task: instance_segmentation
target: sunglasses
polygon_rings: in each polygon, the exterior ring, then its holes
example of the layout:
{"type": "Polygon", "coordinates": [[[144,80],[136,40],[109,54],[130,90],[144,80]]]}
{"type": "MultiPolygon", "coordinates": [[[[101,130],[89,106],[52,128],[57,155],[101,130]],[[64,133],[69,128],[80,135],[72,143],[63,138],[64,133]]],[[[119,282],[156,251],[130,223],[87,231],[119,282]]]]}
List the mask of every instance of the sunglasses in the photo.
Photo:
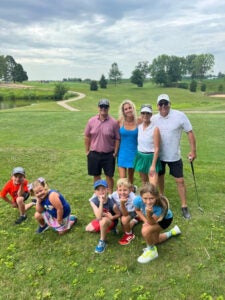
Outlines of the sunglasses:
{"type": "Polygon", "coordinates": [[[104,105],[99,105],[100,109],[108,109],[110,107],[107,105],[102,104],[104,105]]]}
{"type": "Polygon", "coordinates": [[[145,107],[147,107],[151,109],[152,109],[152,106],[149,104],[143,104],[141,107],[141,109],[145,107]]]}
{"type": "Polygon", "coordinates": [[[166,100],[163,100],[158,103],[158,104],[161,108],[164,104],[164,106],[168,106],[169,104],[170,103],[166,100]]]}

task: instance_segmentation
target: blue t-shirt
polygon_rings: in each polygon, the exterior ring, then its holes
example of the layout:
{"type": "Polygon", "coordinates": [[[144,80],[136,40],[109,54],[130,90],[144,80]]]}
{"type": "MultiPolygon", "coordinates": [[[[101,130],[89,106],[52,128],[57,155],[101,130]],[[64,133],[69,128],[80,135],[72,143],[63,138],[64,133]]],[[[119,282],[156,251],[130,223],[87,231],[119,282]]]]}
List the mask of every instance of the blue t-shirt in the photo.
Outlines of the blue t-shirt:
{"type": "MultiPolygon", "coordinates": [[[[141,197],[142,196],[136,196],[134,199],[134,204],[135,208],[136,208],[142,211],[142,212],[146,217],[146,212],[145,208],[146,206],[141,197]]],[[[153,207],[153,214],[154,214],[158,217],[160,217],[162,213],[163,209],[159,206],[155,205],[153,207]]],[[[167,214],[164,218],[165,219],[169,219],[173,217],[172,211],[169,208],[167,214]]]]}
{"type": "Polygon", "coordinates": [[[44,210],[48,212],[52,217],[57,218],[57,211],[55,207],[52,204],[49,199],[49,197],[52,192],[56,192],[59,196],[59,198],[62,204],[63,208],[63,218],[65,218],[69,215],[71,211],[69,203],[66,200],[60,193],[54,190],[50,190],[48,193],[47,197],[41,202],[41,206],[45,209],[44,210]]]}

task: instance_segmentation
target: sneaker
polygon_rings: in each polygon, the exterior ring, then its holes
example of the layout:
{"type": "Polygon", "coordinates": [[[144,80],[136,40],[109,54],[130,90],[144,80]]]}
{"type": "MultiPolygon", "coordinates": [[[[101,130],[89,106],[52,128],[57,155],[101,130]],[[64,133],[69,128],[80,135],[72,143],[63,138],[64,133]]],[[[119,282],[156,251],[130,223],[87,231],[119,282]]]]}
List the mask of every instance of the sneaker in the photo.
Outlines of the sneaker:
{"type": "Polygon", "coordinates": [[[75,224],[77,223],[77,217],[74,215],[70,215],[70,227],[71,227],[75,224]]]}
{"type": "Polygon", "coordinates": [[[36,205],[37,201],[37,199],[33,198],[31,202],[35,205],[36,205]]]}
{"type": "Polygon", "coordinates": [[[135,240],[135,236],[132,232],[132,234],[127,234],[125,233],[122,238],[118,241],[120,245],[126,245],[130,243],[134,238],[135,240]]]}
{"type": "Polygon", "coordinates": [[[27,219],[27,217],[25,214],[24,216],[20,216],[15,222],[15,224],[20,224],[27,219]]]}
{"type": "Polygon", "coordinates": [[[99,240],[99,242],[95,249],[95,253],[103,253],[105,250],[106,246],[106,242],[102,240],[99,240]]]}
{"type": "Polygon", "coordinates": [[[135,185],[133,185],[133,193],[135,193],[136,194],[138,189],[139,188],[135,185]]]}
{"type": "Polygon", "coordinates": [[[36,233],[40,234],[41,233],[47,230],[49,227],[46,223],[44,226],[39,226],[39,227],[36,231],[36,233]]]}
{"type": "Polygon", "coordinates": [[[153,260],[158,257],[158,254],[157,249],[154,245],[154,248],[151,249],[147,248],[144,249],[144,253],[139,257],[138,257],[137,261],[140,263],[147,263],[151,261],[152,260],[153,260]]]}
{"type": "Polygon", "coordinates": [[[176,225],[171,229],[171,233],[173,237],[174,236],[181,234],[181,232],[180,228],[176,225]]]}
{"type": "Polygon", "coordinates": [[[188,207],[182,207],[181,210],[182,210],[182,214],[185,219],[190,219],[191,217],[190,213],[189,212],[188,207]]]}

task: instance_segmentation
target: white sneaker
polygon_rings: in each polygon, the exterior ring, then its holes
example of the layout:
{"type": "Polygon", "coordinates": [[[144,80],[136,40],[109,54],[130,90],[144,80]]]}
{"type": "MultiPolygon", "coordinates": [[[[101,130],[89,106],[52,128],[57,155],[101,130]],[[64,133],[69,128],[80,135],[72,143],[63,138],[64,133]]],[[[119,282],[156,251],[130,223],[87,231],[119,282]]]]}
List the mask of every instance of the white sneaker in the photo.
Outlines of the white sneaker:
{"type": "Polygon", "coordinates": [[[153,249],[146,248],[144,249],[144,253],[140,256],[138,257],[137,261],[140,263],[147,263],[151,261],[152,260],[153,260],[158,257],[157,247],[156,249],[155,245],[153,249]]]}
{"type": "Polygon", "coordinates": [[[180,228],[176,225],[171,229],[172,236],[175,236],[181,234],[181,232],[180,228]]]}

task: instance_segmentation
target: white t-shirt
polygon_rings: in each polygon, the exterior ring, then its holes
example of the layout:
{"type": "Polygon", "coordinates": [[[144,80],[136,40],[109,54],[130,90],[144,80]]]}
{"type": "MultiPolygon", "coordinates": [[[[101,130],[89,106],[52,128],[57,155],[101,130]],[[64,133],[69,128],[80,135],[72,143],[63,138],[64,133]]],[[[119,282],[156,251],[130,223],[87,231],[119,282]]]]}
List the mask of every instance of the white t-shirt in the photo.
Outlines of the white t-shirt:
{"type": "Polygon", "coordinates": [[[151,121],[154,125],[158,127],[160,131],[161,140],[159,157],[163,161],[170,162],[177,161],[181,158],[180,147],[180,142],[183,131],[188,132],[192,130],[192,126],[189,120],[186,115],[182,112],[177,110],[170,109],[169,114],[165,117],[161,116],[159,113],[151,117],[151,121]]]}
{"type": "MultiPolygon", "coordinates": [[[[133,204],[133,201],[136,196],[133,192],[130,192],[128,198],[127,202],[126,202],[125,206],[128,212],[132,212],[135,211],[135,208],[133,204]]],[[[115,199],[114,200],[117,204],[120,209],[121,204],[120,206],[120,199],[117,191],[116,191],[112,193],[111,198],[115,199]]]]}
{"type": "Polygon", "coordinates": [[[154,140],[153,138],[155,126],[151,125],[153,124],[151,122],[150,124],[147,128],[143,129],[143,124],[140,124],[138,127],[138,151],[141,152],[154,152],[154,140]]]}

